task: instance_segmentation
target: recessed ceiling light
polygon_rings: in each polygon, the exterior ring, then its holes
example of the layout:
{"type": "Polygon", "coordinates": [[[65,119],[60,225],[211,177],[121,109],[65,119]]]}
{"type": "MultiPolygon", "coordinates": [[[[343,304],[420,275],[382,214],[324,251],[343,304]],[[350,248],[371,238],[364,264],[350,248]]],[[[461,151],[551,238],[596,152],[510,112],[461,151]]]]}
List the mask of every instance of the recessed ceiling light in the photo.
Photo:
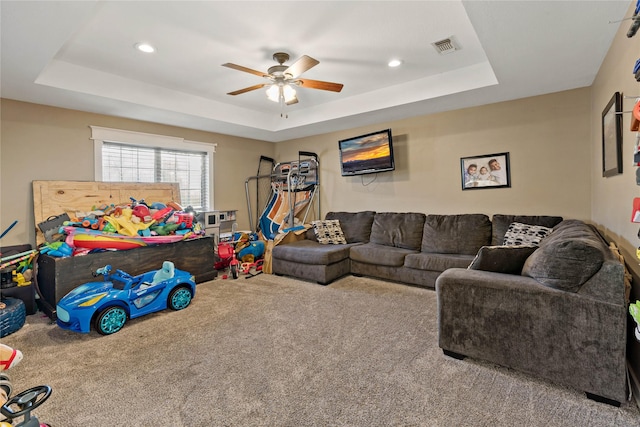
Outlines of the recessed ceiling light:
{"type": "Polygon", "coordinates": [[[398,59],[392,59],[388,64],[389,67],[397,67],[401,65],[403,61],[402,61],[398,59]]]}
{"type": "Polygon", "coordinates": [[[137,43],[135,46],[137,50],[147,53],[151,53],[155,52],[155,48],[149,44],[147,43],[137,43]]]}

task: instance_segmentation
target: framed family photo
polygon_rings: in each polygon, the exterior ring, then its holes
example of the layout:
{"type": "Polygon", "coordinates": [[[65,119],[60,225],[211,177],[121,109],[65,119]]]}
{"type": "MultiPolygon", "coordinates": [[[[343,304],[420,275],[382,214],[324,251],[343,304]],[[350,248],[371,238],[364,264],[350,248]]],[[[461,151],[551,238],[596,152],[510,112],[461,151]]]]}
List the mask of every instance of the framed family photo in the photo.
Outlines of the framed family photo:
{"type": "Polygon", "coordinates": [[[622,95],[616,91],[602,112],[602,154],[603,168],[602,177],[608,177],[622,173],[622,95]]]}
{"type": "Polygon", "coordinates": [[[462,190],[472,190],[492,188],[500,188],[511,187],[509,157],[509,152],[500,153],[475,156],[461,158],[461,168],[462,190]]]}

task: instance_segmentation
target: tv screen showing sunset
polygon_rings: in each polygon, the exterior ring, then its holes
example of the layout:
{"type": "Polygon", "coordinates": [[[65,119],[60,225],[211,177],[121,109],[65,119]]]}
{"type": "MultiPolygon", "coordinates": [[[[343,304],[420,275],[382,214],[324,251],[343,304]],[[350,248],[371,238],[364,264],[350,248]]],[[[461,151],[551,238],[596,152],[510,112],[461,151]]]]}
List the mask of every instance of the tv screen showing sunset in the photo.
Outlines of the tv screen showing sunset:
{"type": "Polygon", "coordinates": [[[352,173],[365,170],[388,169],[393,166],[391,155],[391,147],[387,132],[383,132],[352,139],[340,141],[340,145],[343,173],[352,173]]]}

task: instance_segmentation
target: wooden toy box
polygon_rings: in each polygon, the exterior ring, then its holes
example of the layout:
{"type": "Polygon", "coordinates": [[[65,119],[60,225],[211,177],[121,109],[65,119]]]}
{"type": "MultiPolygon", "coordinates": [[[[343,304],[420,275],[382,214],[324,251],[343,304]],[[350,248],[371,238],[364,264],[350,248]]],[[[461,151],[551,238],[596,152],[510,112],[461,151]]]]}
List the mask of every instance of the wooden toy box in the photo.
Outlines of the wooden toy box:
{"type": "MultiPolygon", "coordinates": [[[[120,251],[108,251],[79,256],[62,258],[40,255],[36,265],[37,283],[40,293],[39,308],[51,318],[55,320],[55,306],[62,297],[79,285],[90,281],[101,280],[92,276],[92,271],[109,264],[115,269],[119,269],[133,275],[160,268],[165,260],[173,262],[176,268],[189,272],[194,275],[197,283],[211,280],[216,278],[213,236],[203,236],[197,238],[171,243],[120,251]]],[[[79,211],[90,211],[91,207],[103,204],[118,204],[130,202],[129,197],[150,202],[179,201],[179,190],[177,184],[155,184],[84,182],[67,181],[33,181],[35,224],[65,212],[72,217],[79,211]]],[[[44,237],[39,230],[35,233],[38,244],[44,242],[44,237]]]]}

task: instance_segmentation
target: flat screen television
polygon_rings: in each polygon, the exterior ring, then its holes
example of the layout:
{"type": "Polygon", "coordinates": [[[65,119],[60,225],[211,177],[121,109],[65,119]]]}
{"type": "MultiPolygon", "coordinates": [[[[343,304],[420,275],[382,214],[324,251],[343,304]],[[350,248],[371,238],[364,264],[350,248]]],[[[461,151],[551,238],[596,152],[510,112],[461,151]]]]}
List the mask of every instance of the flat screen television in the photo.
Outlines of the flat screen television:
{"type": "Polygon", "coordinates": [[[391,128],[339,141],[339,150],[342,176],[347,176],[374,173],[394,170],[395,168],[391,128]]]}

